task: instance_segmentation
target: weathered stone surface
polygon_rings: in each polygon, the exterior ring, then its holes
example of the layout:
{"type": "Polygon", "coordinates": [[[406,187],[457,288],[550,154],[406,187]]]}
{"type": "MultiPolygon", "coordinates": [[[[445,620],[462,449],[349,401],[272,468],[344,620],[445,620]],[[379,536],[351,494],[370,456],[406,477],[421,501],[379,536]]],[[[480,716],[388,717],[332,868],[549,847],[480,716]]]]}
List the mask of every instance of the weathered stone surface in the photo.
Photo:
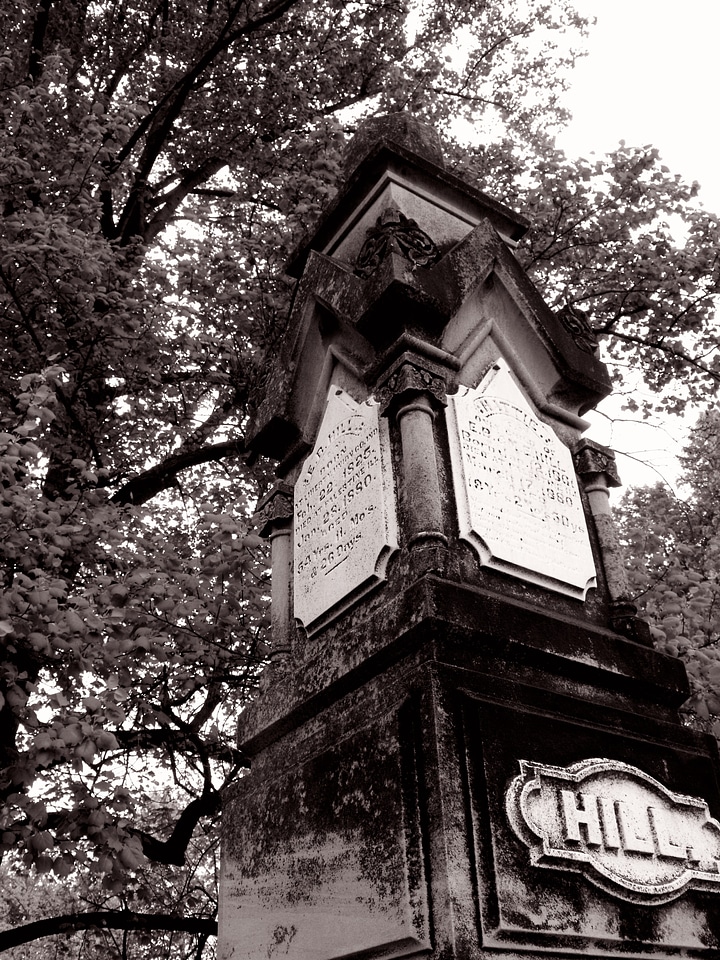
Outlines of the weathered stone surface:
{"type": "Polygon", "coordinates": [[[324,744],[316,755],[300,755],[299,761],[258,782],[252,776],[238,786],[224,813],[233,823],[223,858],[220,960],[266,960],[277,955],[293,960],[323,960],[350,955],[390,958],[408,956],[429,948],[428,895],[419,827],[413,758],[401,709],[386,710],[386,714],[336,744],[324,744]]]}
{"type": "Polygon", "coordinates": [[[532,864],[548,869],[580,871],[590,882],[622,900],[657,905],[677,899],[690,888],[720,892],[720,824],[710,816],[707,803],[700,798],[675,793],[637,767],[610,759],[587,759],[563,768],[520,759],[521,772],[507,790],[507,810],[509,821],[519,839],[528,846],[532,864]]]}
{"type": "Polygon", "coordinates": [[[262,499],[258,504],[253,520],[261,537],[270,536],[276,528],[290,523],[293,513],[293,492],[291,486],[282,482],[278,482],[273,487],[262,499]]]}
{"type": "MultiPolygon", "coordinates": [[[[362,680],[328,685],[320,698],[307,698],[295,723],[259,755],[250,774],[226,799],[220,958],[259,960],[280,955],[307,960],[362,956],[364,960],[423,955],[439,960],[488,960],[504,957],[618,956],[654,960],[715,960],[720,942],[717,896],[688,889],[674,901],[648,905],[615,896],[582,874],[532,863],[528,844],[517,835],[507,816],[507,790],[521,770],[520,761],[531,756],[535,767],[563,771],[572,779],[579,808],[583,791],[603,796],[611,790],[579,779],[596,750],[620,771],[632,764],[675,796],[689,783],[716,816],[720,801],[707,742],[690,729],[619,708],[617,695],[602,705],[582,698],[583,688],[547,670],[545,690],[533,685],[542,664],[519,645],[514,657],[491,625],[481,653],[508,659],[504,672],[487,660],[473,664],[474,631],[452,638],[452,627],[436,618],[424,617],[405,653],[362,670],[362,680]]],[[[637,658],[649,660],[653,652],[625,644],[637,658]]],[[[508,626],[508,635],[522,636],[522,619],[508,626]]],[[[651,801],[656,803],[656,788],[646,779],[651,801]]],[[[587,643],[577,640],[577,656],[587,643]]]]}
{"type": "Polygon", "coordinates": [[[300,670],[289,671],[239,717],[239,743],[244,753],[253,758],[281,735],[291,717],[306,717],[311,703],[316,710],[331,697],[333,688],[351,683],[351,677],[362,676],[366,663],[380,664],[397,661],[407,650],[430,645],[439,662],[453,662],[468,672],[513,678],[519,683],[531,685],[535,677],[552,675],[555,685],[581,699],[592,689],[595,705],[608,703],[668,721],[691,693],[682,662],[621,638],[610,631],[544,608],[430,576],[420,579],[392,602],[377,594],[375,616],[358,616],[353,624],[346,621],[340,630],[313,638],[300,670]]]}
{"type": "Polygon", "coordinates": [[[482,564],[569,595],[584,598],[587,589],[595,584],[595,571],[585,518],[570,453],[550,428],[539,421],[511,377],[506,364],[499,363],[476,390],[461,389],[449,403],[449,432],[454,484],[461,534],[477,551],[482,564]]]}
{"type": "MultiPolygon", "coordinates": [[[[441,167],[442,157],[439,142],[435,134],[428,135],[428,128],[410,118],[405,132],[398,130],[397,115],[385,118],[373,118],[359,129],[358,135],[348,148],[348,161],[352,172],[346,184],[326,212],[309,242],[301,247],[288,267],[290,275],[300,276],[311,248],[348,262],[353,262],[368,230],[385,207],[394,204],[418,223],[445,251],[482,220],[488,219],[502,236],[512,242],[522,237],[530,226],[526,218],[441,167]],[[367,135],[377,123],[381,128],[390,120],[390,128],[382,129],[371,140],[367,135]]],[[[400,114],[400,125],[405,122],[400,114]]]]}
{"type": "MultiPolygon", "coordinates": [[[[391,249],[370,277],[364,280],[354,275],[352,268],[314,250],[310,251],[280,352],[267,379],[265,394],[248,428],[248,445],[257,453],[280,459],[313,432],[308,425],[315,415],[314,403],[329,363],[331,349],[361,359],[365,372],[372,371],[393,344],[408,336],[432,343],[459,359],[458,367],[474,363],[466,351],[486,315],[492,316],[493,342],[513,341],[515,353],[534,383],[538,398],[578,414],[590,408],[611,391],[607,367],[595,356],[581,350],[556,316],[550,311],[494,228],[482,220],[433,264],[413,271],[411,262],[391,249]]],[[[366,229],[375,223],[379,211],[374,211],[365,225],[355,224],[352,233],[356,242],[348,252],[348,263],[354,263],[364,241],[366,229]]],[[[435,238],[432,224],[418,224],[435,238]]]]}
{"type": "MultiPolygon", "coordinates": [[[[473,809],[487,810],[487,825],[477,837],[481,921],[486,949],[520,947],[532,955],[558,955],[571,950],[593,956],[621,956],[639,958],[714,957],[720,948],[720,919],[717,912],[718,894],[694,892],[690,886],[673,898],[671,889],[679,877],[683,862],[660,854],[660,848],[674,851],[683,837],[650,830],[648,807],[658,809],[657,822],[678,802],[693,803],[693,826],[710,835],[700,857],[707,864],[717,852],[717,827],[704,819],[705,801],[716,819],[720,799],[711,759],[697,739],[695,749],[684,743],[685,732],[668,725],[644,724],[642,717],[613,716],[590,704],[585,708],[556,692],[547,702],[551,715],[539,714],[528,702],[522,709],[485,703],[469,697],[463,707],[473,809]],[[531,755],[535,772],[553,770],[558,774],[551,790],[546,780],[543,795],[558,805],[557,834],[550,838],[550,815],[534,825],[546,836],[534,835],[546,863],[534,862],[528,842],[530,830],[522,840],[508,815],[508,788],[516,785],[521,760],[531,755]],[[586,792],[590,820],[597,799],[600,836],[581,825],[586,792]],[[602,783],[591,772],[602,761],[617,771],[613,783],[602,783]],[[562,838],[561,845],[579,855],[572,872],[570,860],[553,857],[554,841],[562,838]],[[606,829],[600,800],[613,801],[606,813],[615,813],[617,829],[606,829]],[[690,784],[699,804],[683,796],[690,784]],[[583,773],[590,773],[590,782],[580,783],[583,773]],[[581,841],[571,841],[577,828],[581,841]],[[651,738],[639,734],[644,726],[651,738]],[[588,841],[601,839],[601,846],[588,841]]],[[[526,795],[528,817],[535,820],[538,812],[526,795]]]]}
{"type": "Polygon", "coordinates": [[[344,161],[346,175],[350,175],[369,152],[377,149],[378,143],[385,142],[400,146],[440,167],[444,166],[442,143],[435,128],[419,121],[407,112],[398,111],[382,116],[373,116],[361,122],[355,134],[347,146],[344,161]]]}
{"type": "Polygon", "coordinates": [[[390,466],[386,423],[379,419],[377,403],[360,404],[337,387],[331,393],[315,446],[305,462],[295,487],[294,548],[294,590],[295,616],[309,629],[339,604],[350,602],[383,580],[388,559],[397,546],[395,498],[390,466]]]}
{"type": "Polygon", "coordinates": [[[447,403],[448,380],[452,374],[447,368],[443,369],[438,363],[406,349],[389,368],[377,384],[374,395],[380,404],[381,413],[396,412],[398,406],[405,404],[418,395],[424,394],[433,397],[438,409],[447,403]]]}

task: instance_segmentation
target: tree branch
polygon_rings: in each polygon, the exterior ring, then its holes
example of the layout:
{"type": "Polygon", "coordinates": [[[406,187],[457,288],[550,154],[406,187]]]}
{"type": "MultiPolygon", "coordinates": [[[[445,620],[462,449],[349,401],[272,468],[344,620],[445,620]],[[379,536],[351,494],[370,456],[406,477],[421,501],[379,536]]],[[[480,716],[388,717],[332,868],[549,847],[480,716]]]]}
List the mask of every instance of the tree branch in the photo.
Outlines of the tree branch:
{"type": "Polygon", "coordinates": [[[145,242],[151,241],[163,230],[186,197],[197,187],[208,180],[224,166],[224,161],[217,158],[210,158],[197,169],[185,174],[179,184],[166,194],[159,198],[161,205],[157,213],[151,217],[144,231],[145,242]]]}
{"type": "Polygon", "coordinates": [[[37,7],[37,11],[33,27],[33,33],[31,41],[28,68],[28,76],[36,83],[39,79],[43,70],[45,37],[47,31],[50,10],[53,0],[41,0],[37,7]]]}
{"type": "Polygon", "coordinates": [[[31,339],[41,359],[46,362],[46,354],[40,342],[38,334],[35,330],[30,316],[25,310],[15,287],[10,277],[5,273],[4,269],[0,265],[0,279],[15,305],[17,309],[24,327],[31,339]]]}
{"type": "Polygon", "coordinates": [[[650,341],[640,336],[632,335],[621,333],[615,330],[609,336],[615,339],[623,342],[653,348],[671,357],[682,361],[697,370],[717,383],[720,383],[720,373],[711,369],[685,352],[665,345],[657,341],[650,341]]]}
{"type": "Polygon", "coordinates": [[[231,440],[212,445],[184,451],[172,456],[128,481],[112,496],[111,502],[118,504],[143,504],[162,491],[171,486],[179,473],[187,468],[201,464],[220,460],[230,457],[244,455],[244,444],[242,440],[231,440]]]}
{"type": "Polygon", "coordinates": [[[60,934],[69,935],[80,930],[95,929],[110,929],[184,932],[207,936],[217,936],[217,920],[211,917],[189,917],[158,913],[148,914],[126,911],[119,912],[107,911],[95,911],[83,913],[69,914],[44,919],[0,932],[0,952],[46,937],[60,934]]]}
{"type": "Polygon", "coordinates": [[[127,243],[136,235],[144,236],[144,207],[147,190],[147,180],[164,145],[191,92],[197,89],[198,80],[211,64],[238,39],[251,34],[280,18],[300,0],[276,0],[269,5],[261,16],[247,21],[233,31],[231,27],[241,5],[236,4],[216,40],[198,60],[196,64],[181,77],[146,116],[109,166],[111,170],[116,170],[132,152],[144,136],[145,143],[137,168],[137,173],[123,212],[119,219],[118,235],[122,243],[127,243]]]}
{"type": "Polygon", "coordinates": [[[205,790],[203,794],[188,803],[178,818],[169,838],[163,841],[141,830],[134,831],[141,841],[144,855],[153,862],[180,866],[184,865],[187,848],[196,826],[201,818],[213,816],[220,809],[221,795],[218,790],[205,790]]]}
{"type": "MultiPolygon", "coordinates": [[[[138,750],[160,748],[174,749],[184,742],[189,740],[188,735],[182,731],[176,731],[167,727],[152,727],[138,730],[115,730],[114,734],[119,745],[124,750],[138,750]]],[[[203,748],[209,758],[234,764],[241,767],[249,767],[250,763],[248,759],[240,750],[219,740],[203,742],[203,748]]],[[[200,719],[204,722],[207,718],[208,711],[203,704],[200,719]]],[[[210,706],[215,707],[217,697],[213,697],[210,706]]],[[[191,732],[195,734],[197,728],[191,725],[191,732]]]]}

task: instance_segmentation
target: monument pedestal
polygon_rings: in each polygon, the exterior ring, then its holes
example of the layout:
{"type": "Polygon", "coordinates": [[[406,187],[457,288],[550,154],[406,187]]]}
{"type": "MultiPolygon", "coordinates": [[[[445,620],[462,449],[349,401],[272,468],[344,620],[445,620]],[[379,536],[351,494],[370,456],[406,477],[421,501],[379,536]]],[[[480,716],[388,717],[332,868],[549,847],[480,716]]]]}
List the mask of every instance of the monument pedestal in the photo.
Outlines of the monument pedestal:
{"type": "Polygon", "coordinates": [[[611,633],[547,615],[504,598],[425,576],[396,601],[394,610],[347,633],[345,655],[356,665],[339,671],[322,648],[300,684],[280,671],[257,713],[241,724],[242,749],[256,757],[251,775],[234,790],[225,808],[224,899],[221,927],[234,960],[270,954],[320,960],[343,957],[559,957],[575,953],[600,957],[709,957],[720,948],[720,914],[715,890],[693,890],[693,875],[720,856],[720,826],[707,825],[705,864],[688,860],[684,809],[633,771],[640,771],[674,794],[694,793],[708,800],[712,816],[720,813],[714,742],[676,723],[675,710],[688,694],[681,664],[611,633]],[[519,780],[531,778],[521,763],[557,772],[542,837],[534,834],[514,808],[519,780]],[[611,766],[584,784],[572,767],[594,758],[612,758],[611,766]],[[572,793],[571,820],[563,819],[562,790],[572,793]],[[668,828],[661,836],[650,809],[661,809],[668,828]],[[543,843],[554,840],[566,849],[543,857],[543,843]],[[601,818],[610,805],[617,826],[601,818]],[[566,839],[573,825],[579,840],[566,839]],[[673,842],[663,851],[663,835],[673,842]]]}
{"type": "Polygon", "coordinates": [[[507,248],[525,229],[521,218],[437,167],[436,144],[423,157],[389,140],[385,124],[378,144],[351,151],[362,158],[339,201],[297,262],[304,271],[268,392],[249,434],[256,451],[279,460],[279,486],[260,507],[260,529],[273,539],[273,656],[258,699],[239,718],[239,746],[253,760],[250,774],[225,795],[218,957],[225,960],[427,957],[436,960],[557,960],[571,956],[709,960],[720,955],[720,793],[716,742],[681,725],[677,711],[690,692],[681,662],[655,652],[628,596],[608,505],[608,487],[617,483],[611,452],[582,438],[582,413],[610,390],[606,370],[594,352],[591,331],[566,325],[544,305],[507,248]]]}

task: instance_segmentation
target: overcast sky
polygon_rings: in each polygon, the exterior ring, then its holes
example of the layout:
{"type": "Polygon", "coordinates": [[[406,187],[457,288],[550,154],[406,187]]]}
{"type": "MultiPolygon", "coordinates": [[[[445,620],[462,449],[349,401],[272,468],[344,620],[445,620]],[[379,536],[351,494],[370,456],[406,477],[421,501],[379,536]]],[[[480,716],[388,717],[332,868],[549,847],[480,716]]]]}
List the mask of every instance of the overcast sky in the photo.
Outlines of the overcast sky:
{"type": "MultiPolygon", "coordinates": [[[[570,126],[557,140],[570,156],[610,150],[623,138],[630,145],[652,144],[658,148],[665,164],[688,181],[698,180],[701,185],[700,199],[709,210],[720,211],[720,0],[576,0],[579,9],[598,18],[589,40],[589,55],[577,66],[566,102],[575,117],[570,126]]],[[[625,483],[642,484],[656,482],[662,475],[673,481],[678,470],[672,455],[684,439],[683,424],[673,423],[635,428],[617,422],[611,430],[608,422],[598,419],[590,435],[620,451],[624,449],[654,463],[659,473],[639,468],[630,460],[619,458],[620,475],[625,483]]]]}
{"type": "Polygon", "coordinates": [[[698,180],[703,187],[700,197],[708,209],[720,210],[720,0],[575,0],[579,9],[598,18],[589,40],[589,54],[576,68],[567,102],[575,118],[559,142],[571,154],[612,149],[621,138],[634,145],[652,144],[658,148],[666,164],[689,180],[698,180]]]}

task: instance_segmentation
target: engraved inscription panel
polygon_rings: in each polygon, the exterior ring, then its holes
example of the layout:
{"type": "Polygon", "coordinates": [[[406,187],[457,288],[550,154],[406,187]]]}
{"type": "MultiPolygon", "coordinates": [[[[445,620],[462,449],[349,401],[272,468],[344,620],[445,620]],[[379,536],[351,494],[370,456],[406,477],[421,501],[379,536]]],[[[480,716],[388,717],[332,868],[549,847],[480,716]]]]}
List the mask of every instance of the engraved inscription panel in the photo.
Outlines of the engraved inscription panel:
{"type": "Polygon", "coordinates": [[[701,798],[675,793],[641,770],[621,761],[593,758],[563,767],[519,760],[521,772],[506,792],[506,813],[515,834],[529,848],[531,861],[536,867],[583,872],[592,883],[622,900],[658,904],[675,899],[691,888],[720,893],[720,823],[711,817],[707,803],[701,798]]]}
{"type": "Polygon", "coordinates": [[[336,612],[339,604],[350,602],[384,578],[388,559],[397,547],[396,513],[385,421],[380,421],[377,403],[360,404],[341,389],[335,387],[330,396],[314,449],[305,461],[295,488],[294,547],[294,593],[295,615],[307,628],[318,627],[330,611],[336,612]]]}
{"type": "Polygon", "coordinates": [[[502,360],[477,389],[462,388],[450,401],[448,409],[454,486],[458,507],[461,536],[475,547],[483,564],[571,596],[584,598],[586,591],[595,584],[595,571],[587,528],[570,452],[549,427],[538,420],[502,360]]]}

